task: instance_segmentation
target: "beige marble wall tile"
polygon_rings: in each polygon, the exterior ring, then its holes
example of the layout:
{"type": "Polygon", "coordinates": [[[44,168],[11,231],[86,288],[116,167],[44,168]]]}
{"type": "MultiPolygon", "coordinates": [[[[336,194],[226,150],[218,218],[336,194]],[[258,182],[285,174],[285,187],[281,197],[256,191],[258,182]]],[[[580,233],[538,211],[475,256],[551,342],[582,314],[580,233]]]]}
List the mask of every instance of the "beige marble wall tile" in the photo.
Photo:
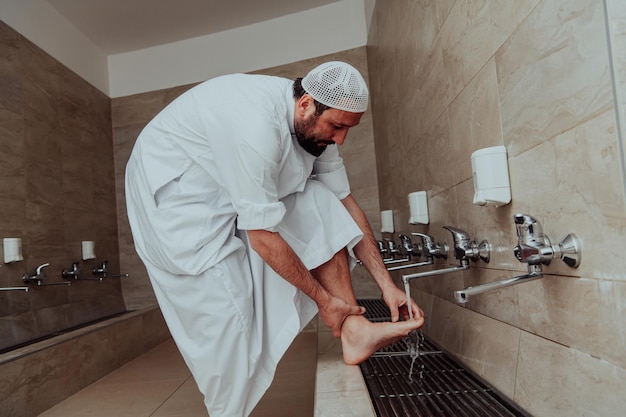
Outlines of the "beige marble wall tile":
{"type": "MultiPolygon", "coordinates": [[[[51,263],[45,273],[49,282],[61,281],[60,271],[80,256],[79,244],[87,231],[102,249],[106,248],[113,266],[118,263],[115,198],[112,170],[106,171],[103,166],[113,167],[111,131],[110,99],[12,29],[0,22],[0,50],[3,58],[0,65],[0,190],[3,194],[0,230],[3,237],[21,237],[24,262],[3,267],[0,275],[3,285],[14,286],[21,284],[21,276],[27,272],[32,274],[38,265],[51,263]]],[[[124,309],[118,285],[101,285],[98,290],[85,294],[78,300],[72,297],[75,287],[36,287],[26,294],[31,302],[30,320],[23,321],[24,311],[3,311],[4,323],[13,322],[13,328],[4,327],[3,345],[8,346],[23,342],[29,337],[36,337],[95,318],[93,313],[124,309]]]]}
{"type": "Polygon", "coordinates": [[[546,140],[612,108],[611,84],[606,40],[604,12],[601,2],[586,0],[567,1],[567,7],[560,1],[542,1],[496,54],[504,138],[510,154],[514,156],[539,144],[546,140]]]}
{"type": "MultiPolygon", "coordinates": [[[[374,108],[374,125],[381,204],[393,209],[399,231],[421,231],[453,244],[441,226],[451,224],[465,230],[476,240],[487,239],[491,245],[491,262],[474,264],[463,274],[416,280],[411,284],[412,296],[427,309],[426,332],[510,397],[519,390],[520,377],[499,374],[489,361],[497,357],[499,370],[514,374],[518,364],[518,343],[523,329],[572,347],[623,368],[619,353],[623,351],[625,329],[614,318],[623,315],[623,257],[615,252],[626,234],[623,178],[613,104],[603,2],[530,0],[526,1],[492,0],[485,2],[455,2],[436,24],[432,17],[440,2],[377,2],[368,53],[374,108]],[[553,281],[540,280],[473,297],[465,307],[454,304],[448,291],[526,273],[527,266],[516,259],[512,251],[518,240],[512,216],[519,211],[533,215],[543,223],[545,233],[556,243],[567,233],[576,232],[583,244],[583,263],[575,271],[556,259],[543,269],[553,281]],[[472,204],[474,190],[469,169],[472,150],[502,144],[508,146],[513,202],[503,207],[480,207],[472,204]],[[421,189],[427,190],[431,223],[424,226],[408,226],[407,193],[421,189]],[[490,338],[508,338],[507,347],[487,354],[490,338]],[[422,19],[409,15],[417,10],[432,20],[421,26],[422,19]],[[405,53],[397,70],[393,64],[401,49],[405,53]],[[407,47],[410,34],[424,38],[413,40],[414,50],[407,47]],[[414,78],[408,73],[408,61],[413,63],[414,78]],[[394,175],[400,169],[403,179],[394,175]],[[580,302],[567,303],[570,298],[580,302]]],[[[571,401],[570,410],[588,401],[595,408],[594,399],[575,399],[558,391],[552,401],[571,401]]],[[[567,374],[567,361],[555,365],[554,373],[567,374]]],[[[527,400],[541,402],[542,396],[533,389],[527,400]]],[[[608,0],[610,19],[621,15],[610,11],[616,1],[608,0]]],[[[613,32],[615,37],[624,32],[618,22],[613,32]]],[[[444,267],[446,262],[438,260],[435,267],[444,267]]],[[[393,273],[398,285],[401,274],[393,273]]]]}
{"type": "Polygon", "coordinates": [[[130,125],[140,124],[145,125],[165,107],[165,93],[162,91],[157,91],[118,98],[111,100],[111,105],[112,127],[115,128],[130,125]]]}
{"type": "Polygon", "coordinates": [[[452,97],[459,93],[483,66],[494,53],[492,35],[492,25],[489,7],[489,3],[481,0],[471,0],[462,2],[456,2],[441,29],[440,36],[442,40],[443,62],[448,81],[451,88],[452,97]]]}
{"type": "MultiPolygon", "coordinates": [[[[17,159],[24,160],[24,149],[25,145],[24,134],[24,120],[22,116],[22,110],[20,106],[16,111],[12,102],[5,104],[0,104],[0,148],[5,158],[13,157],[17,159]]],[[[7,84],[11,84],[6,80],[0,83],[0,87],[5,89],[0,91],[0,97],[11,97],[12,92],[7,90],[7,84]]],[[[19,96],[12,95],[18,103],[20,100],[19,96]]]]}
{"type": "Polygon", "coordinates": [[[411,294],[412,298],[422,310],[424,314],[425,320],[422,330],[427,334],[431,334],[433,330],[431,325],[433,320],[433,308],[435,300],[434,296],[429,293],[421,291],[416,291],[412,289],[411,294]]]}
{"type": "Polygon", "coordinates": [[[618,157],[614,113],[609,111],[578,126],[510,160],[510,167],[513,203],[516,210],[534,216],[542,223],[544,232],[557,244],[566,233],[574,232],[580,238],[583,250],[583,258],[579,268],[571,269],[558,259],[543,270],[549,273],[622,280],[626,279],[625,268],[626,259],[619,253],[619,246],[606,243],[621,241],[626,234],[626,220],[623,193],[620,182],[620,164],[618,157]]]}
{"type": "Polygon", "coordinates": [[[623,394],[623,387],[626,382],[626,370],[620,368],[586,354],[522,331],[520,342],[520,355],[518,369],[518,380],[515,391],[515,401],[534,416],[564,417],[588,415],[593,416],[617,417],[623,415],[623,411],[626,407],[626,398],[623,394]]]}
{"type": "Polygon", "coordinates": [[[462,151],[454,155],[457,159],[454,169],[460,171],[458,175],[462,179],[471,178],[472,174],[471,165],[471,153],[482,148],[503,145],[502,124],[501,124],[495,60],[490,58],[483,68],[468,84],[450,105],[449,117],[450,125],[450,142],[462,151]]]}
{"type": "Polygon", "coordinates": [[[623,320],[615,319],[625,317],[626,309],[626,283],[606,280],[598,280],[599,296],[598,303],[602,304],[601,314],[598,321],[603,324],[598,334],[598,338],[604,341],[604,345],[599,351],[604,353],[607,360],[626,370],[624,363],[626,359],[622,353],[626,351],[626,326],[623,320]]]}
{"type": "Polygon", "coordinates": [[[492,27],[493,51],[498,50],[506,40],[517,30],[519,26],[542,0],[490,0],[489,5],[492,27]]]}
{"type": "Polygon", "coordinates": [[[423,139],[424,143],[426,179],[429,186],[428,190],[433,194],[437,194],[451,187],[459,181],[459,174],[454,167],[457,165],[457,155],[462,147],[461,143],[452,143],[450,140],[450,134],[449,113],[446,108],[424,134],[423,139]]]}
{"type": "Polygon", "coordinates": [[[6,416],[23,416],[27,415],[27,401],[26,401],[28,389],[25,379],[23,377],[25,364],[22,362],[11,362],[2,366],[2,373],[0,379],[0,392],[2,392],[2,397],[0,400],[0,414],[6,416]]]}
{"type": "Polygon", "coordinates": [[[508,397],[512,399],[515,391],[517,361],[520,330],[517,328],[439,299],[435,298],[433,308],[429,335],[444,348],[456,356],[468,367],[484,377],[508,397]]]}
{"type": "Polygon", "coordinates": [[[536,281],[532,284],[519,286],[519,296],[521,324],[522,329],[558,343],[607,361],[626,369],[626,358],[623,354],[626,350],[626,331],[622,320],[616,320],[615,317],[622,317],[626,304],[626,282],[563,277],[547,275],[542,280],[536,281]]]}
{"type": "MultiPolygon", "coordinates": [[[[518,298],[518,290],[521,286],[512,286],[481,294],[470,297],[469,301],[465,305],[470,309],[484,315],[519,328],[522,321],[518,298]]],[[[496,270],[484,268],[473,268],[469,271],[466,271],[463,275],[464,279],[463,288],[459,287],[455,288],[455,291],[472,286],[493,282],[515,276],[515,272],[504,270],[496,270]]],[[[522,284],[525,286],[535,286],[539,284],[528,283],[522,284]]]]}
{"type": "Polygon", "coordinates": [[[452,186],[437,194],[427,192],[429,216],[428,234],[438,242],[443,242],[447,243],[450,249],[452,242],[451,233],[443,228],[444,225],[455,225],[460,227],[459,223],[457,219],[458,213],[458,203],[457,188],[452,186]]]}
{"type": "Polygon", "coordinates": [[[613,68],[613,73],[616,87],[617,115],[618,121],[620,125],[621,141],[621,154],[624,191],[626,188],[626,149],[626,3],[616,0],[606,0],[607,10],[607,16],[609,24],[609,31],[611,42],[611,53],[613,68]]]}
{"type": "Polygon", "coordinates": [[[612,57],[614,61],[613,63],[616,71],[616,82],[619,89],[621,100],[621,111],[622,117],[626,117],[624,106],[626,103],[626,97],[623,95],[626,90],[626,4],[618,0],[606,0],[609,26],[612,43],[611,48],[612,57]]]}
{"type": "Polygon", "coordinates": [[[10,153],[0,152],[0,174],[2,177],[2,181],[0,181],[0,194],[10,199],[25,200],[26,198],[26,189],[25,162],[24,157],[10,153]]]}

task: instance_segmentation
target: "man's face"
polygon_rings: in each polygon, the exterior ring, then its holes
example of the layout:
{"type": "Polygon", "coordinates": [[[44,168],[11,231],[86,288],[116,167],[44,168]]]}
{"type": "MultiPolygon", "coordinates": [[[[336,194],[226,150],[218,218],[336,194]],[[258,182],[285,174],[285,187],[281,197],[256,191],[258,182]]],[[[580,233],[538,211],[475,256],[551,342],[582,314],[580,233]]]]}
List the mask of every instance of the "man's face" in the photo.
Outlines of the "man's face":
{"type": "Polygon", "coordinates": [[[309,153],[315,156],[320,156],[324,151],[328,145],[338,144],[341,145],[344,141],[349,129],[359,123],[363,113],[353,113],[335,109],[327,109],[319,115],[313,113],[303,117],[294,121],[294,127],[296,136],[300,145],[309,153]]]}

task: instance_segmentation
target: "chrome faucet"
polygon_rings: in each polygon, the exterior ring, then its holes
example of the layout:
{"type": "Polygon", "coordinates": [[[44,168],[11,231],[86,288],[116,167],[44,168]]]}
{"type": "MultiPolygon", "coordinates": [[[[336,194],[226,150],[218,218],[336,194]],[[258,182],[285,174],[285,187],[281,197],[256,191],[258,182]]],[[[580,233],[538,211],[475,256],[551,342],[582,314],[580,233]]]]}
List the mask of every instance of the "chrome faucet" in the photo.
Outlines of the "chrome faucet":
{"type": "Polygon", "coordinates": [[[424,248],[426,251],[426,256],[432,256],[436,258],[440,258],[447,259],[449,248],[447,244],[443,243],[436,243],[432,237],[428,235],[416,232],[413,232],[412,235],[421,237],[424,242],[424,248]]]}
{"type": "Polygon", "coordinates": [[[514,247],[514,254],[519,261],[528,264],[528,273],[523,275],[513,277],[464,289],[455,292],[455,298],[458,303],[466,303],[471,296],[526,282],[532,281],[543,277],[542,265],[549,265],[552,259],[560,258],[570,267],[575,268],[580,265],[581,255],[581,245],[575,234],[569,233],[558,245],[551,245],[548,237],[543,234],[541,223],[531,216],[522,213],[513,215],[519,243],[514,247]]]}
{"type": "MultiPolygon", "coordinates": [[[[490,245],[485,239],[479,245],[472,241],[468,233],[460,229],[450,226],[443,226],[443,228],[451,232],[453,237],[454,245],[453,253],[455,258],[459,260],[459,265],[454,267],[440,269],[411,274],[402,276],[402,279],[405,285],[412,279],[443,274],[462,271],[470,268],[470,260],[476,261],[480,259],[485,262],[489,262],[490,255],[490,245]]],[[[429,253],[436,252],[440,252],[443,246],[446,254],[448,250],[447,245],[443,244],[434,245],[432,239],[425,240],[427,248],[429,248],[429,253]]]]}
{"type": "Polygon", "coordinates": [[[76,279],[74,280],[80,279],[80,273],[78,265],[79,265],[79,262],[73,262],[72,264],[72,268],[71,270],[65,269],[63,269],[61,274],[63,278],[68,279],[76,279]]]}
{"type": "Polygon", "coordinates": [[[47,278],[43,270],[43,269],[49,266],[49,263],[45,263],[38,266],[35,271],[34,275],[29,275],[28,273],[24,274],[22,278],[23,282],[27,283],[34,282],[39,286],[63,285],[70,285],[70,282],[58,282],[46,283],[42,282],[47,278]]]}
{"type": "Polygon", "coordinates": [[[386,256],[388,252],[388,249],[384,242],[380,240],[377,240],[379,251],[384,261],[385,260],[390,259],[386,256]]]}
{"type": "Polygon", "coordinates": [[[92,272],[94,275],[99,276],[105,277],[107,275],[108,271],[108,260],[104,260],[100,266],[93,267],[92,272]]]}
{"type": "Polygon", "coordinates": [[[400,234],[399,237],[404,251],[407,256],[412,257],[420,257],[422,250],[422,246],[419,244],[414,244],[408,236],[404,234],[400,234]]]}
{"type": "MultiPolygon", "coordinates": [[[[385,258],[383,254],[383,261],[385,265],[395,264],[407,262],[411,259],[409,253],[405,251],[406,245],[403,241],[402,244],[402,250],[396,246],[396,242],[388,238],[385,238],[386,246],[385,250],[380,252],[382,254],[387,253],[391,256],[385,258]]],[[[405,235],[398,235],[401,239],[405,235]]],[[[384,248],[384,242],[383,245],[384,248]]]]}
{"type": "Polygon", "coordinates": [[[387,246],[389,250],[389,254],[393,257],[400,254],[400,250],[397,248],[396,243],[394,240],[387,238],[385,240],[387,244],[387,246]]]}
{"type": "Polygon", "coordinates": [[[572,233],[568,234],[561,242],[556,245],[552,245],[548,237],[543,234],[543,229],[541,225],[536,219],[531,216],[522,213],[514,215],[514,220],[518,237],[518,244],[514,249],[514,254],[519,261],[533,265],[549,265],[552,259],[560,258],[570,267],[575,268],[580,265],[580,245],[576,236],[572,233]]]}
{"type": "Polygon", "coordinates": [[[43,271],[44,268],[49,266],[51,264],[47,263],[38,266],[35,271],[34,275],[30,275],[27,273],[23,275],[22,280],[25,282],[38,282],[43,281],[46,277],[44,272],[43,271]]]}
{"type": "Polygon", "coordinates": [[[490,247],[487,240],[483,240],[478,244],[474,241],[472,241],[468,233],[452,226],[443,226],[443,228],[451,232],[453,237],[454,245],[454,257],[459,260],[468,258],[473,261],[481,260],[488,264],[490,258],[490,247]]]}
{"type": "MultiPolygon", "coordinates": [[[[419,237],[424,243],[424,245],[419,244],[413,245],[409,237],[405,235],[400,235],[401,240],[406,250],[417,257],[423,254],[426,256],[426,261],[414,263],[406,263],[396,266],[387,267],[387,271],[394,271],[398,270],[431,265],[434,263],[434,257],[442,257],[442,253],[447,253],[447,246],[442,247],[434,243],[434,239],[430,236],[425,234],[415,232],[410,234],[419,237]]],[[[407,259],[402,261],[405,262],[411,259],[407,259]]],[[[391,262],[387,262],[388,265],[391,262]]]]}
{"type": "Polygon", "coordinates": [[[128,277],[130,275],[128,274],[115,274],[113,275],[108,273],[108,265],[109,261],[105,259],[99,267],[97,266],[92,269],[92,273],[98,278],[90,278],[93,279],[99,279],[100,281],[104,278],[124,277],[128,277]]]}

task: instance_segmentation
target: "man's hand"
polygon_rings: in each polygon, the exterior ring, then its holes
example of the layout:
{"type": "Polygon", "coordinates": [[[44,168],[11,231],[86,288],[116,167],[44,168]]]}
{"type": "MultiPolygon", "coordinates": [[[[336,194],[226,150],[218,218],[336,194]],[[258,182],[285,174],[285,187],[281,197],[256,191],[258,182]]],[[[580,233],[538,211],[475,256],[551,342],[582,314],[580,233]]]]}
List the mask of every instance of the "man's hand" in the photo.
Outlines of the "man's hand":
{"type": "MultiPolygon", "coordinates": [[[[398,321],[401,313],[405,321],[410,318],[407,302],[407,297],[405,293],[397,287],[393,286],[389,286],[383,293],[383,299],[391,311],[391,318],[392,322],[398,321]]],[[[415,301],[411,299],[411,307],[412,315],[414,319],[422,318],[424,316],[423,312],[415,302],[415,301]]]]}
{"type": "Polygon", "coordinates": [[[332,331],[333,337],[340,337],[342,325],[345,319],[350,315],[362,315],[365,311],[364,307],[349,304],[337,297],[329,296],[328,301],[322,304],[318,303],[320,316],[324,322],[332,331]]]}

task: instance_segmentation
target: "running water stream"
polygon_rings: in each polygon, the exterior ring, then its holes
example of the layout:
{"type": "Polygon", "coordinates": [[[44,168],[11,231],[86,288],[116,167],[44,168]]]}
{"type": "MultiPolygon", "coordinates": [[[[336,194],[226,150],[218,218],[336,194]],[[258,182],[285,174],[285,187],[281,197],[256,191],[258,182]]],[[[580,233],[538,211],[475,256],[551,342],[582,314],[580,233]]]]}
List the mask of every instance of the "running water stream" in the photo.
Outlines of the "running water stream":
{"type": "MultiPolygon", "coordinates": [[[[406,339],[408,350],[409,355],[411,358],[411,363],[409,373],[409,382],[413,382],[413,371],[415,363],[420,354],[420,346],[423,342],[424,337],[421,329],[417,329],[410,332],[406,339]]],[[[407,299],[407,306],[409,313],[410,319],[413,319],[412,308],[412,303],[410,293],[410,289],[409,282],[405,282],[405,291],[407,299]]],[[[423,373],[424,365],[422,364],[419,376],[419,380],[423,377],[423,373]]]]}

